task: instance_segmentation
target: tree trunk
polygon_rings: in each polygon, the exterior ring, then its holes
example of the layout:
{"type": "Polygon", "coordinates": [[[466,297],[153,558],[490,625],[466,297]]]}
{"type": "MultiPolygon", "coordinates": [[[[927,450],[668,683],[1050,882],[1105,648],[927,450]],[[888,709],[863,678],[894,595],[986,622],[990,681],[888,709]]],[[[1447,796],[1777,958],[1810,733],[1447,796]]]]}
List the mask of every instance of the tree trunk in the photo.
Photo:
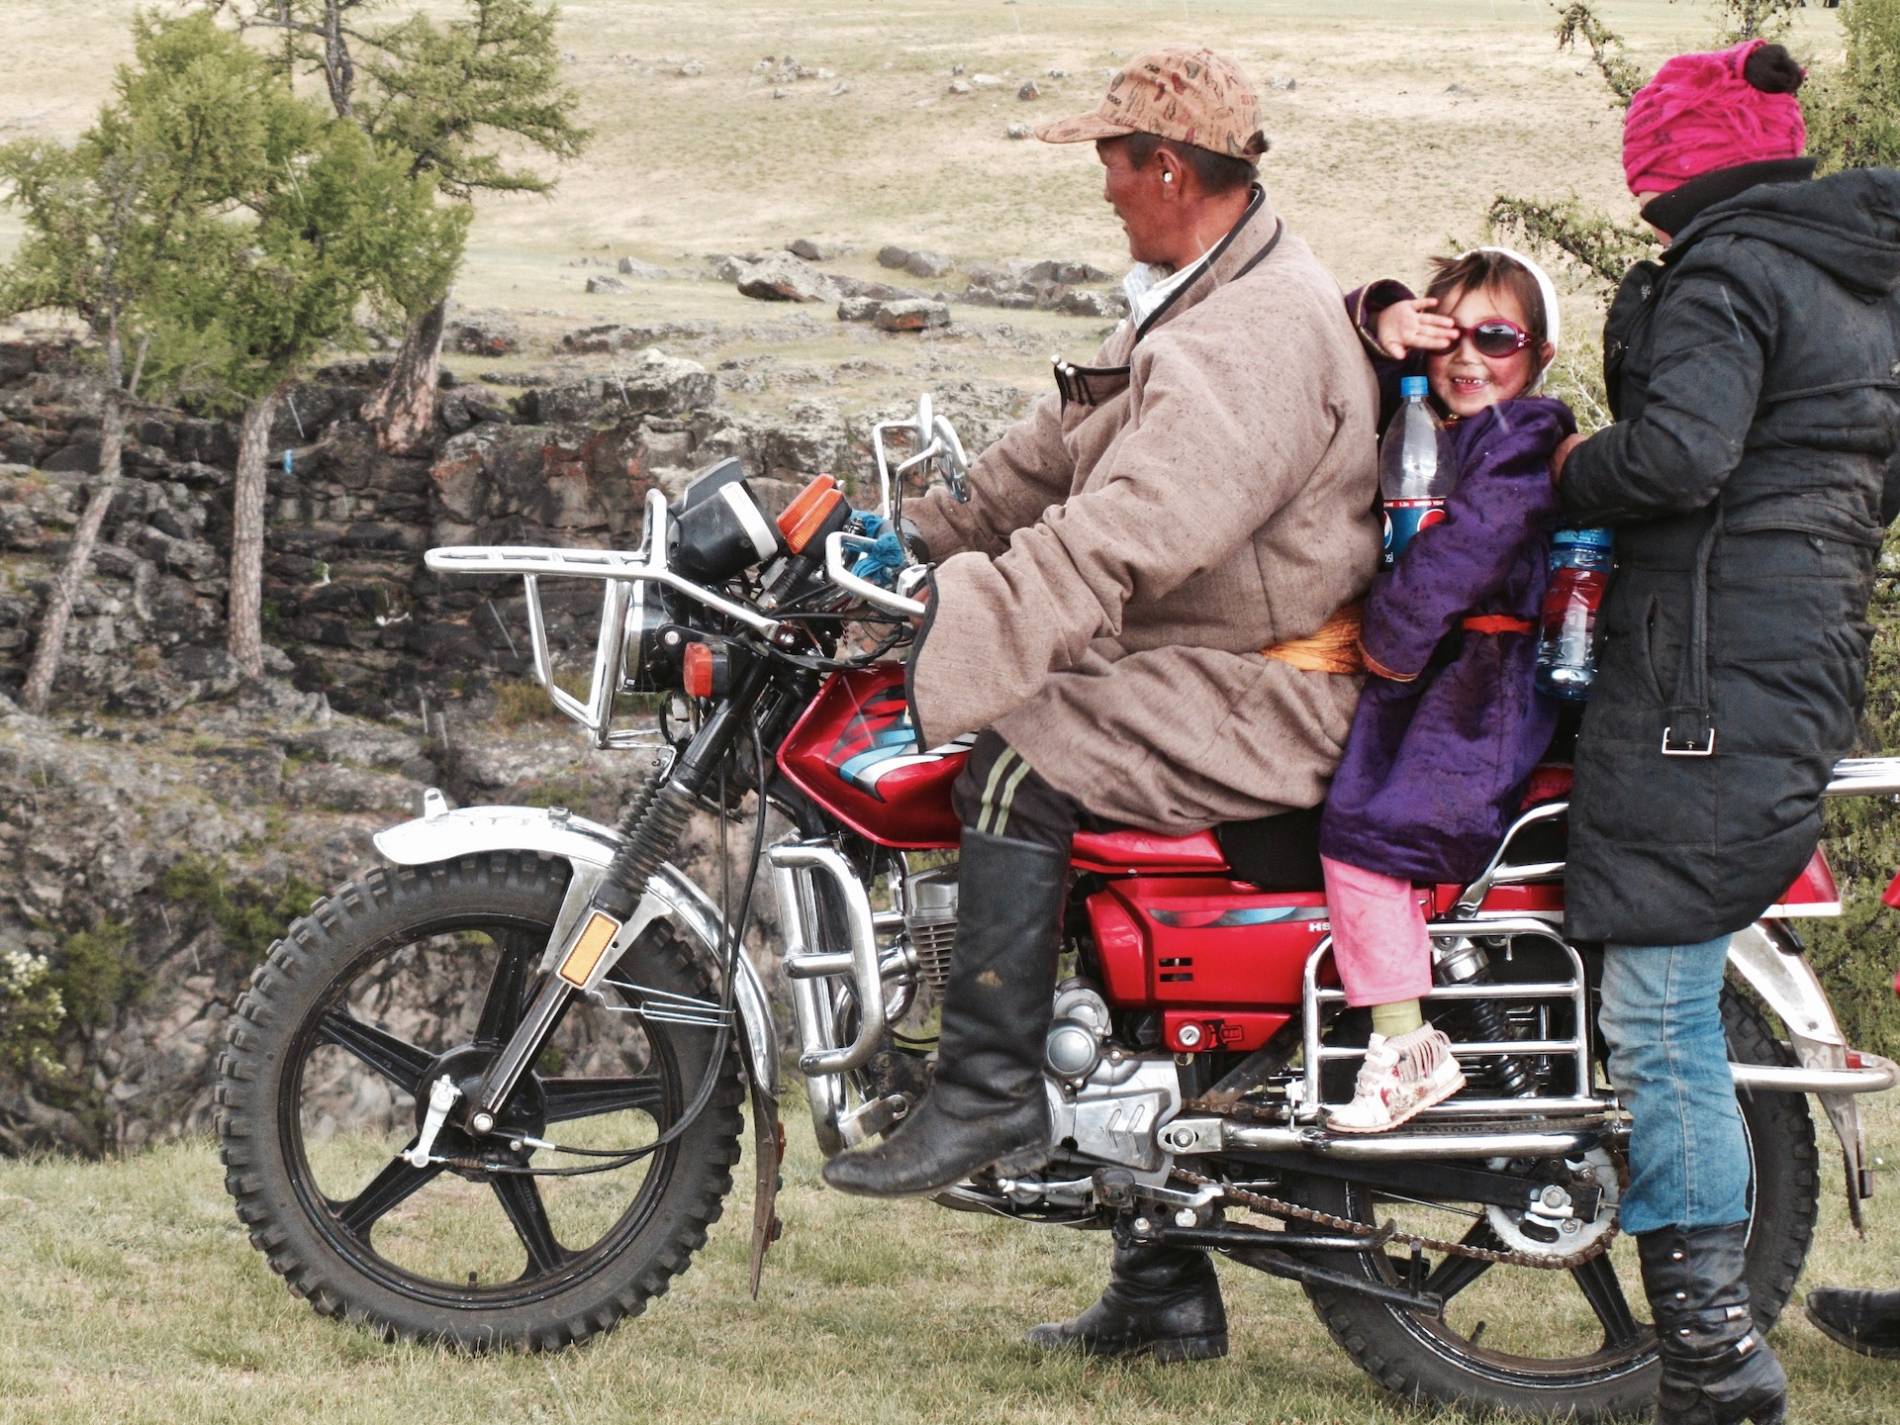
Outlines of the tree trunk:
{"type": "Polygon", "coordinates": [[[392,453],[405,453],[416,449],[432,434],[436,414],[440,353],[446,322],[447,297],[410,322],[390,373],[376,393],[362,406],[361,417],[376,429],[379,448],[392,453]]]}
{"type": "Polygon", "coordinates": [[[95,484],[43,613],[40,632],[22,693],[22,707],[37,716],[45,711],[63,654],[63,645],[78,591],[88,571],[103,523],[121,480],[125,413],[121,388],[123,359],[117,333],[108,338],[107,383],[101,419],[101,448],[97,484],[95,484]]]}
{"type": "Polygon", "coordinates": [[[274,390],[256,399],[243,414],[234,488],[227,648],[245,675],[258,678],[263,672],[263,645],[261,623],[261,594],[263,567],[267,448],[271,426],[280,393],[274,390]]]}

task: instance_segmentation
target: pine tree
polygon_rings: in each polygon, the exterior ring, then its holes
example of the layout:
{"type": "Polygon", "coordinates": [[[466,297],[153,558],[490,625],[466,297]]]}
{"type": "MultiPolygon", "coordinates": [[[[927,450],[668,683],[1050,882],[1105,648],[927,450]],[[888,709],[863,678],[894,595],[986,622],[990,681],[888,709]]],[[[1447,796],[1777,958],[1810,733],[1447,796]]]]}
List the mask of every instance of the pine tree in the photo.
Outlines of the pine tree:
{"type": "MultiPolygon", "coordinates": [[[[115,96],[73,148],[31,141],[0,148],[0,186],[6,203],[23,213],[26,235],[13,260],[0,270],[0,316],[36,310],[61,310],[83,319],[99,346],[102,375],[99,473],[42,616],[21,699],[29,712],[44,712],[59,666],[69,619],[107,513],[121,481],[126,405],[139,386],[150,334],[142,331],[143,306],[170,267],[184,259],[198,209],[225,159],[225,121],[212,94],[208,102],[191,107],[169,82],[155,85],[132,70],[121,70],[115,96]],[[126,372],[127,346],[135,346],[133,370],[126,372]]],[[[141,39],[141,62],[149,56],[150,36],[141,39]]]]}
{"type": "Polygon", "coordinates": [[[190,260],[161,264],[139,306],[141,323],[151,339],[151,370],[159,386],[211,409],[241,413],[239,455],[234,488],[228,647],[239,667],[251,677],[263,672],[261,601],[266,450],[271,423],[283,392],[323,347],[349,335],[364,301],[389,309],[445,282],[463,248],[467,211],[436,206],[434,182],[416,178],[406,155],[378,147],[361,128],[293,95],[244,41],[202,16],[166,23],[143,17],[138,28],[139,69],[122,83],[124,106],[166,146],[181,149],[210,127],[217,160],[202,177],[179,221],[190,260]]]}
{"type": "MultiPolygon", "coordinates": [[[[562,160],[577,156],[591,135],[577,123],[578,97],[561,83],[556,31],[558,9],[543,0],[464,0],[463,14],[443,25],[418,14],[395,24],[370,24],[388,0],[209,0],[212,10],[235,13],[242,28],[281,36],[279,66],[290,74],[320,74],[336,114],[360,125],[377,142],[408,155],[412,177],[433,181],[442,194],[466,205],[485,192],[545,193],[554,180],[535,169],[505,160],[503,146],[562,160]]],[[[451,272],[436,287],[402,294],[405,337],[384,383],[362,408],[385,449],[405,450],[420,444],[432,427],[451,272]]]]}

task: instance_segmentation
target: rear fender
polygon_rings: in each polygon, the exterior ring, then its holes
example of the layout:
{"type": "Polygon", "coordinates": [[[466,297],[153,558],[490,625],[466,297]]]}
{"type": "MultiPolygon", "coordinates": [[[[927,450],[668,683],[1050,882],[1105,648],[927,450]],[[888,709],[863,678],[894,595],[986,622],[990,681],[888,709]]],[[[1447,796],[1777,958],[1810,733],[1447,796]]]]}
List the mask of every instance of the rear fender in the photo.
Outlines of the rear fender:
{"type": "MultiPolygon", "coordinates": [[[[1728,965],[1750,986],[1786,1028],[1797,1062],[1804,1068],[1840,1070],[1848,1068],[1848,1048],[1827,994],[1791,930],[1775,920],[1764,919],[1730,937],[1728,965]]],[[[1834,1127],[1842,1148],[1850,1216],[1858,1229],[1862,1224],[1861,1200],[1872,1196],[1873,1186],[1864,1127],[1856,1094],[1824,1091],[1816,1094],[1834,1127]]]]}

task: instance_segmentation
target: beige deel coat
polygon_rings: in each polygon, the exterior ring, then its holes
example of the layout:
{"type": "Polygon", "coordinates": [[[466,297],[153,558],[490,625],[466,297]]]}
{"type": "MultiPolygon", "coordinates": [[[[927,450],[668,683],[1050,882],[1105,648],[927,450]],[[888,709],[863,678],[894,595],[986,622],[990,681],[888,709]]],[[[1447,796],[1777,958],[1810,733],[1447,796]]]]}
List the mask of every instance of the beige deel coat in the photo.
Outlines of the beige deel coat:
{"type": "Polygon", "coordinates": [[[1052,785],[1101,818],[1175,832],[1319,804],[1340,756],[1359,690],[1358,676],[1299,670],[1260,651],[1316,632],[1338,608],[1362,596],[1378,565],[1376,384],[1335,282],[1298,237],[1279,230],[1268,200],[1260,196],[1204,269],[1138,332],[1124,321],[1095,357],[1097,368],[1130,367],[1121,391],[1092,406],[1050,395],[974,463],[966,506],[939,489],[906,510],[937,560],[930,611],[910,664],[909,691],[923,746],[992,727],[1052,785]]]}

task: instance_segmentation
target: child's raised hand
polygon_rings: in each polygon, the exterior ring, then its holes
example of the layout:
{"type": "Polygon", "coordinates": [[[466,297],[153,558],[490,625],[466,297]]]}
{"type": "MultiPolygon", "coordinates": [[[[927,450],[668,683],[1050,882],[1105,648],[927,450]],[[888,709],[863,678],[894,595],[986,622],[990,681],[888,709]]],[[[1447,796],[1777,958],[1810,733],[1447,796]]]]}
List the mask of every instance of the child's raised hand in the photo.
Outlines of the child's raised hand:
{"type": "Polygon", "coordinates": [[[1457,338],[1457,325],[1449,318],[1430,311],[1437,305],[1437,298],[1426,297],[1396,302],[1382,311],[1377,319],[1375,335],[1379,348],[1393,360],[1403,360],[1409,351],[1442,351],[1450,348],[1457,338]]]}

